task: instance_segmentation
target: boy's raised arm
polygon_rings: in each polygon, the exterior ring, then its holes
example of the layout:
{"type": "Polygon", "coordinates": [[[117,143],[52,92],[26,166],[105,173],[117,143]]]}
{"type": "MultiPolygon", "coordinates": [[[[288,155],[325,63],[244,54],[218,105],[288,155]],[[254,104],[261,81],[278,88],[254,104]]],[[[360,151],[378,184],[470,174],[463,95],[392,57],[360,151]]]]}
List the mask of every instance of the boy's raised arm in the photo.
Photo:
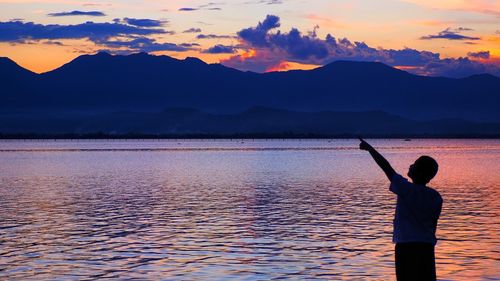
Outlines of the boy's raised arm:
{"type": "Polygon", "coordinates": [[[359,146],[361,150],[365,150],[368,151],[375,161],[380,167],[384,172],[389,180],[391,181],[393,177],[396,173],[395,171],[387,160],[377,151],[369,144],[364,140],[361,138],[358,139],[361,141],[360,146],[359,146]]]}

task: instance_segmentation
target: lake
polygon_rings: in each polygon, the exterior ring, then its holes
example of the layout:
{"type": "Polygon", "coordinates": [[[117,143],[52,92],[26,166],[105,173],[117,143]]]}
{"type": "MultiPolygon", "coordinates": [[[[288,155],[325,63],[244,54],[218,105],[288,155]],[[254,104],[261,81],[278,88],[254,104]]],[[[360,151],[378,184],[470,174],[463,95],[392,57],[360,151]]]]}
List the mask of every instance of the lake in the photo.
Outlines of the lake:
{"type": "MultiPolygon", "coordinates": [[[[357,140],[98,140],[19,141],[0,141],[0,279],[23,280],[83,280],[98,279],[187,280],[395,280],[391,238],[395,196],[388,191],[388,181],[367,153],[359,150],[357,140]]],[[[500,140],[430,140],[370,140],[403,176],[412,162],[421,155],[429,155],[437,159],[441,169],[430,185],[439,191],[445,200],[438,227],[437,268],[439,280],[500,280],[500,140]]]]}

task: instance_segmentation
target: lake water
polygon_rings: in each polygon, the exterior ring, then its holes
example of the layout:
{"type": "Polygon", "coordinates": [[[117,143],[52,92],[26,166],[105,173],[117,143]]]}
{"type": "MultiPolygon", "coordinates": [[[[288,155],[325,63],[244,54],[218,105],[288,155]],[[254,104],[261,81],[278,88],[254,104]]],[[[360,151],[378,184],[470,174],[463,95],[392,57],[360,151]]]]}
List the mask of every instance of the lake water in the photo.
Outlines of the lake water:
{"type": "MultiPolygon", "coordinates": [[[[388,190],[388,181],[366,152],[359,151],[357,140],[275,140],[271,141],[233,140],[201,141],[191,140],[151,141],[0,141],[0,279],[25,280],[80,280],[108,278],[115,279],[166,280],[395,280],[391,236],[395,198],[388,190]]],[[[382,152],[399,172],[405,174],[409,165],[421,154],[432,155],[440,164],[440,172],[432,184],[444,197],[444,206],[438,228],[437,267],[439,280],[500,280],[500,140],[373,140],[372,144],[382,152]]]]}

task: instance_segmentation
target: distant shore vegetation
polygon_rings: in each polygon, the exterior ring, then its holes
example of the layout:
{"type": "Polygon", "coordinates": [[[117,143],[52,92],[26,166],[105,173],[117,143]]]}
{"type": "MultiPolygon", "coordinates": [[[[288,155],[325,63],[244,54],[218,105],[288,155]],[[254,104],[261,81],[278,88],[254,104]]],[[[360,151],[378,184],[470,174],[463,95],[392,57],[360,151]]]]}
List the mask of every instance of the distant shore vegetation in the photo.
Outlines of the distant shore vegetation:
{"type": "MultiPolygon", "coordinates": [[[[111,134],[96,132],[95,133],[75,134],[62,133],[60,134],[40,134],[36,133],[6,134],[0,133],[0,139],[5,140],[35,140],[39,139],[44,140],[89,140],[93,139],[104,140],[167,140],[186,139],[212,140],[251,139],[270,140],[281,139],[292,139],[296,140],[305,139],[356,139],[360,135],[350,134],[338,134],[332,135],[328,134],[302,133],[292,133],[288,132],[280,133],[259,133],[237,134],[161,134],[142,134],[138,133],[120,134],[111,134]]],[[[403,139],[407,140],[416,139],[500,139],[500,133],[495,134],[413,134],[409,135],[405,134],[363,134],[364,138],[387,139],[403,139]]]]}

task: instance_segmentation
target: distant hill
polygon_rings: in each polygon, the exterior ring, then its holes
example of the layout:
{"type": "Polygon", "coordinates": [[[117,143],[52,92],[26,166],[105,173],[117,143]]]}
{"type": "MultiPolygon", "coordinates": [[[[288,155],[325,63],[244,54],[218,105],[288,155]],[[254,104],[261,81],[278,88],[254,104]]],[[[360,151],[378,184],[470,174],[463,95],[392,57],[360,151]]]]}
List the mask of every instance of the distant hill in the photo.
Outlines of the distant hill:
{"type": "MultiPolygon", "coordinates": [[[[107,131],[119,131],[121,127],[131,130],[135,122],[141,123],[133,130],[150,132],[157,118],[165,118],[164,114],[173,114],[172,123],[184,113],[171,110],[161,113],[165,108],[189,108],[215,123],[202,125],[215,130],[218,124],[215,120],[224,120],[224,129],[231,128],[229,118],[254,118],[247,121],[260,130],[268,129],[272,126],[281,126],[272,129],[284,131],[295,129],[305,131],[327,130],[323,123],[337,120],[336,129],[344,126],[351,131],[359,131],[358,124],[351,121],[376,112],[390,116],[392,121],[373,125],[373,129],[390,132],[401,129],[397,119],[424,124],[430,120],[442,120],[441,127],[450,129],[459,124],[464,124],[461,130],[467,132],[480,123],[500,123],[500,78],[485,74],[459,79],[418,76],[375,62],[338,61],[313,70],[280,72],[260,74],[235,70],[219,64],[207,64],[196,58],[179,60],[166,56],[155,56],[142,53],[125,56],[116,56],[105,53],[93,55],[84,55],[55,70],[41,74],[36,74],[22,68],[9,59],[0,57],[0,118],[4,124],[0,126],[0,132],[17,129],[6,125],[30,119],[44,123],[44,130],[54,130],[66,122],[70,123],[68,130],[83,130],[84,126],[98,126],[91,120],[115,120],[104,123],[107,131]],[[313,118],[316,125],[284,120],[293,112],[293,117],[302,114],[304,118],[313,118]],[[269,114],[269,110],[251,114],[255,108],[281,109],[280,114],[269,114]],[[134,116],[141,118],[141,122],[134,121],[134,116]]],[[[196,131],[203,129],[199,124],[182,128],[196,131]]]]}
{"type": "Polygon", "coordinates": [[[135,134],[160,135],[299,135],[342,136],[346,135],[355,136],[360,135],[371,136],[465,136],[500,137],[500,123],[477,123],[468,121],[452,119],[429,121],[417,121],[404,118],[378,111],[362,112],[335,112],[327,111],[311,113],[307,112],[298,112],[258,107],[254,107],[241,113],[233,114],[213,114],[186,108],[174,108],[155,113],[125,112],[106,113],[94,115],[47,113],[43,114],[4,115],[0,117],[0,132],[12,134],[89,134],[98,132],[109,135],[124,135],[135,134]]]}

